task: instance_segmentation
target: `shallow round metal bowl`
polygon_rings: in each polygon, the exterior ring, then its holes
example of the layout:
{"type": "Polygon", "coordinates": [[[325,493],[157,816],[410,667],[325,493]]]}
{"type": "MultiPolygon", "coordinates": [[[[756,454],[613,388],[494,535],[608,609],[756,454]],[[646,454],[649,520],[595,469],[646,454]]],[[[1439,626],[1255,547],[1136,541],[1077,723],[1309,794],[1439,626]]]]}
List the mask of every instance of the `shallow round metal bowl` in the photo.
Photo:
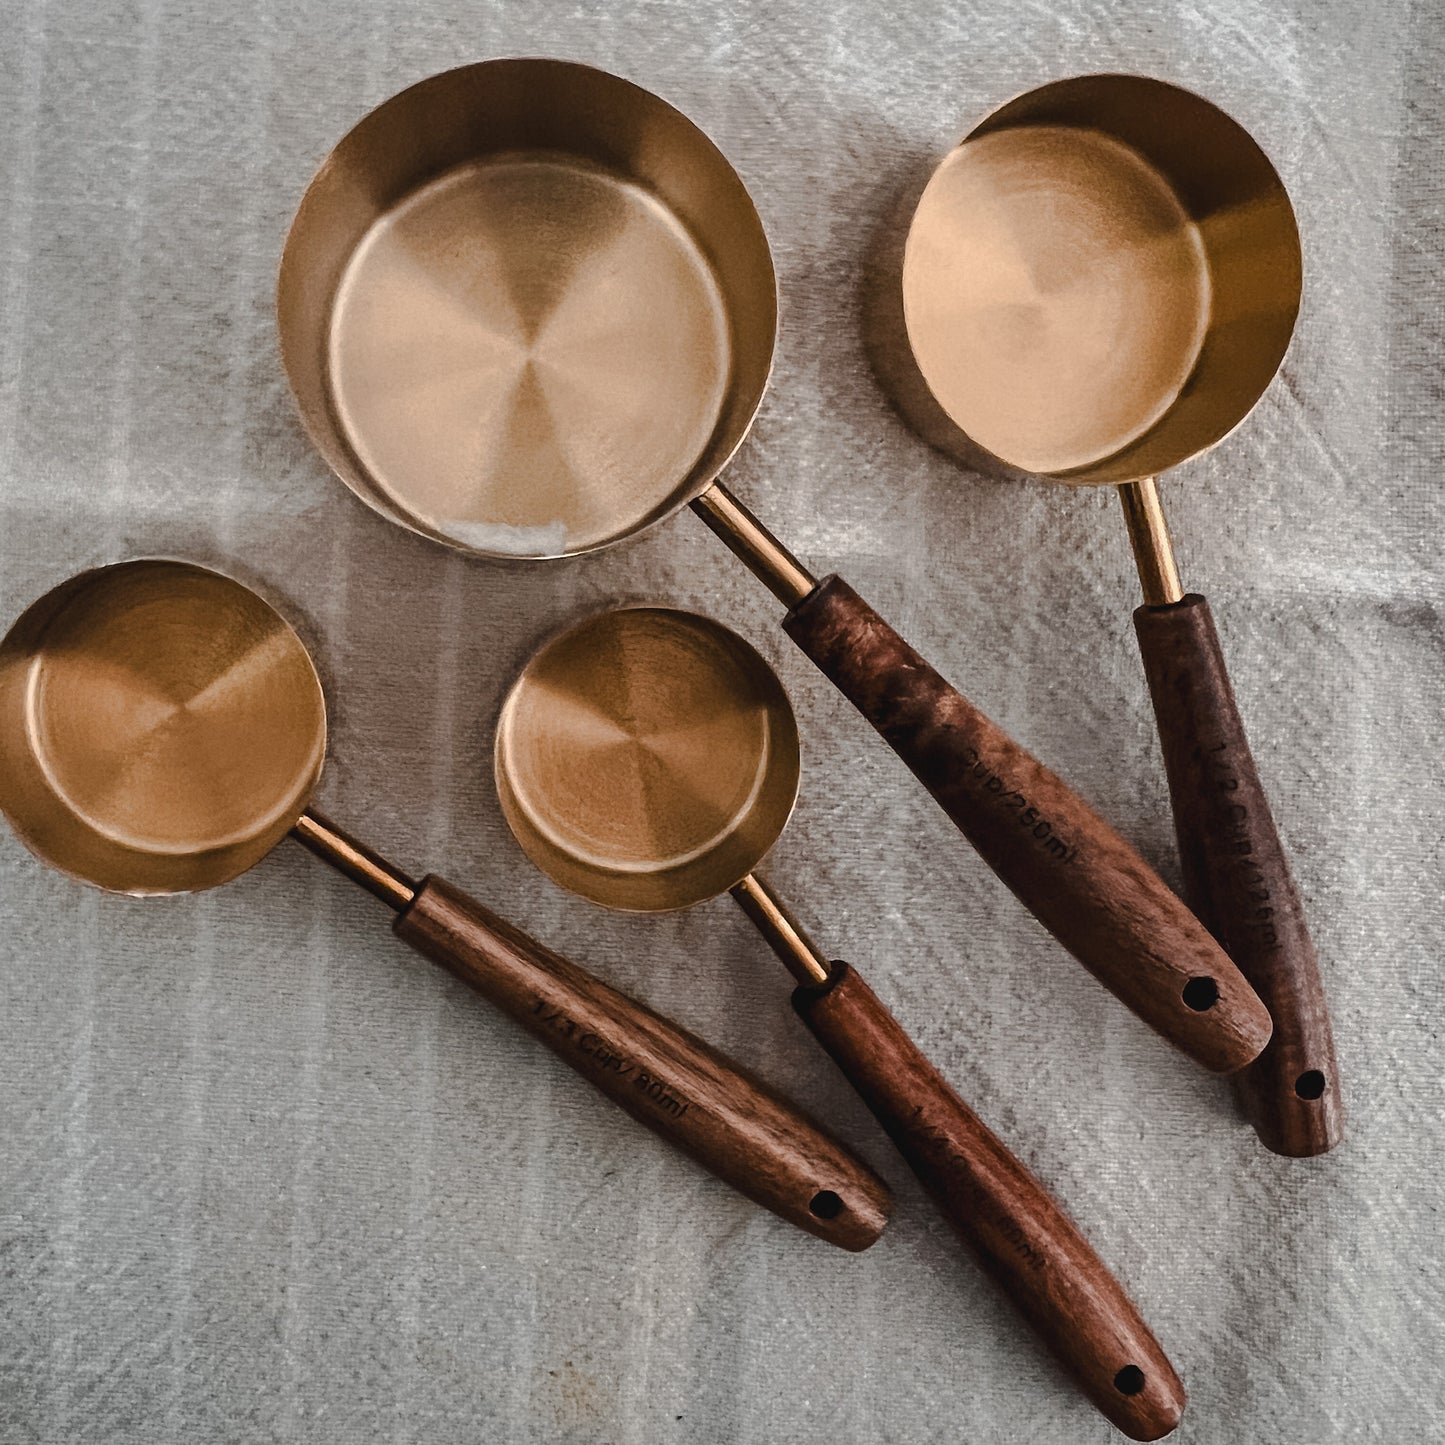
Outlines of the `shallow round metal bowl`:
{"type": "Polygon", "coordinates": [[[504,703],[496,737],[496,778],[505,817],[528,856],[558,883],[600,904],[636,911],[680,909],[726,891],[756,868],[785,826],[797,797],[801,762],[796,721],[782,684],[755,650],[731,631],[703,616],[670,609],[648,607],[614,610],[586,620],[550,642],[529,662],[504,703]]]}
{"type": "Polygon", "coordinates": [[[259,861],[295,825],[319,778],[325,752],[327,716],[319,678],[301,640],[271,605],[238,581],[190,563],[142,559],[86,572],[46,594],[23,614],[0,644],[0,808],[24,843],[46,863],[103,888],[141,894],[190,891],[225,882],[259,861]]]}

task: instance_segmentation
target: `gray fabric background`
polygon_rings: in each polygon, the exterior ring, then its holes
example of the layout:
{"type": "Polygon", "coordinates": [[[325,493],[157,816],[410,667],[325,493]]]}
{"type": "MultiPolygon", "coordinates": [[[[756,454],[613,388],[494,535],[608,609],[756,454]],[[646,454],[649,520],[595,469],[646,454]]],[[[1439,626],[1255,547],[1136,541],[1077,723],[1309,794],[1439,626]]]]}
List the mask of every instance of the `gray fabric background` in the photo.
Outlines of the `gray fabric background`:
{"type": "Polygon", "coordinates": [[[662,920],[611,915],[563,895],[528,866],[503,826],[488,778],[491,725],[506,684],[540,638],[611,600],[667,599],[723,618],[775,659],[805,724],[804,797],[769,869],[826,948],[857,961],[951,1079],[1065,1202],[1135,1294],[1192,1391],[1181,1443],[1219,1445],[1442,1440],[1441,1004],[1441,300],[1445,23],[1439,1],[1117,0],[566,4],[3,0],[0,6],[0,604],[5,618],[74,569],[135,554],[176,553],[239,570],[297,618],[324,668],[335,728],[321,803],[407,868],[442,870],[539,936],[763,1068],[887,1170],[900,1194],[895,1226],[871,1253],[852,1258],[793,1232],[664,1149],[496,1015],[390,938],[384,910],[287,843],[250,875],[205,897],[143,903],[99,895],[40,868],[6,832],[0,848],[0,1442],[30,1442],[922,1442],[1105,1442],[1113,1437],[980,1278],[786,1006],[787,978],[728,900],[662,920]],[[709,129],[753,189],[774,243],[785,313],[775,384],[730,482],[806,560],[842,571],[982,705],[1073,781],[1175,879],[1171,824],[1128,615],[1137,594],[1113,497],[984,483],[907,435],[873,387],[857,335],[856,279],[871,232],[903,179],[991,104],[1050,77],[1116,67],[1199,88],[1253,129],[1291,187],[1307,248],[1308,300],[1285,372],[1240,434],[1165,485],[1187,580],[1212,594],[1240,697],[1320,944],[1352,1114],[1346,1147],[1311,1164],[1273,1159],[1234,1116],[1225,1090],[1156,1041],[1027,919],[880,743],[780,636],[771,600],[689,515],[620,549],[574,563],[502,568],[451,555],[377,520],[328,475],[294,422],[274,349],[271,286],[287,219],[317,161],[362,112],[414,79],[472,58],[520,51],[590,60],[659,91],[709,129]]]}

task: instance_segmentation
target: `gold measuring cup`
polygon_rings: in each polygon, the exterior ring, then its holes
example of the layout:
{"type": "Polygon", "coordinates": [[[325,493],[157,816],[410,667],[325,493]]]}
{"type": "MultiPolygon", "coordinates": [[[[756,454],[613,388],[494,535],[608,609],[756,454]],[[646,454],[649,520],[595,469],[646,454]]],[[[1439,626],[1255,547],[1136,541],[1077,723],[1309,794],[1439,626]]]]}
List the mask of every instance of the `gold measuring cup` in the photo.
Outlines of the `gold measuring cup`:
{"type": "Polygon", "coordinates": [[[901,248],[889,237],[869,306],[869,349],[879,377],[907,419],[931,443],[978,470],[1076,484],[1117,483],[1145,597],[1134,619],[1161,737],[1189,901],[1270,1008],[1275,1030],[1267,1049],[1239,1078],[1241,1098],[1264,1144],[1280,1153],[1306,1156],[1327,1151],[1342,1137],[1343,1109],[1326,1002],[1302,907],[1252,758],[1207,601],[1182,589],[1153,476],[1211,448],[1244,420],[1274,377],[1290,341],[1301,294],[1301,255],[1293,209],[1275,169],[1243,128],[1209,102],[1171,85],[1138,76],[1104,75],[1063,80],[1029,92],[986,117],[937,167],[917,203],[901,248]]]}
{"type": "Polygon", "coordinates": [[[185,892],[224,883],[257,862],[288,834],[395,910],[395,934],[494,1003],[633,1117],[751,1198],[809,1232],[852,1251],[868,1247],[882,1230],[891,1204],[887,1188],[868,1167],[779,1095],[694,1036],[547,950],[437,877],[414,882],[308,807],[326,751],[326,712],[320,681],[301,639],[272,607],[240,582],[187,562],[141,559],[88,572],[51,591],[27,610],[0,644],[0,807],[23,842],[44,862],[102,888],[136,894],[185,892]]]}
{"type": "Polygon", "coordinates": [[[1209,1070],[1236,1070],[1260,1053],[1270,1033],[1267,1012],[1214,940],[1134,850],[1082,800],[984,717],[836,576],[817,581],[716,479],[745,437],[766,386],[776,337],[777,291],[767,237],[743,183],[711,141],[680,112],[635,85],[585,66],[550,60],[499,59],[422,80],[372,111],[337,145],[308,188],[286,240],[277,293],[282,358],[306,428],[335,473],[380,514],[423,535],[485,557],[546,559],[583,553],[626,539],[689,504],[788,609],[783,628],[881,733],[997,873],[1068,949],[1129,1007],[1209,1070]]]}
{"type": "Polygon", "coordinates": [[[755,650],[720,624],[690,613],[660,608],[625,608],[589,618],[547,644],[527,665],[503,705],[497,731],[494,768],[504,813],[523,849],[554,881],[596,902],[622,910],[659,911],[681,908],[730,891],[799,982],[793,1005],[889,1134],[951,1224],[1101,1411],[1133,1439],[1157,1439],[1177,1425],[1186,1397],[1169,1361],[1122,1288],[1059,1205],[950,1087],[855,970],[824,958],[755,869],[789,820],[800,773],[798,731],[782,684],[755,650]]]}

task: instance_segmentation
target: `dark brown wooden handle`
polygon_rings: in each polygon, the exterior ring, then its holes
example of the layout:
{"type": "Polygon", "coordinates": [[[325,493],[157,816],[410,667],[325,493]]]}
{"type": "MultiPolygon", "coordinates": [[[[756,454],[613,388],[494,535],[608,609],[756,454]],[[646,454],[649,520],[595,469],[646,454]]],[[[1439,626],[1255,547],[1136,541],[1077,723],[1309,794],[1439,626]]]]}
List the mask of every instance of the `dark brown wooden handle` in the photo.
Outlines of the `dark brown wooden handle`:
{"type": "Polygon", "coordinates": [[[946,1218],[1098,1408],[1133,1440],[1155,1440],[1172,1431],[1180,1420],[1186,1396],[1172,1365],[1123,1289],[1054,1199],[949,1086],[864,981],[844,963],[837,963],[827,985],[799,987],[792,996],[795,1008],[871,1109],[946,1218]]]}
{"type": "Polygon", "coordinates": [[[1270,1017],[1254,991],[1203,926],[1134,849],[1084,801],[959,694],[843,581],[828,577],[786,615],[783,627],[884,737],[993,869],[1056,938],[1127,1006],[1206,1069],[1223,1073],[1241,1068],[1259,1054],[1270,1036],[1270,1017]]]}
{"type": "Polygon", "coordinates": [[[1303,1158],[1328,1151],[1342,1139],[1344,1112],[1327,1005],[1315,951],[1295,884],[1251,755],[1208,604],[1193,593],[1172,606],[1138,608],[1135,623],[1162,744],[1188,901],[1264,1000],[1274,1019],[1274,1035],[1261,1056],[1235,1079],[1241,1103],[1263,1143],[1276,1153],[1303,1158]]]}
{"type": "Polygon", "coordinates": [[[394,925],[397,935],[493,1002],[629,1114],[753,1200],[810,1233],[854,1252],[871,1246],[885,1226],[892,1204],[889,1187],[860,1159],[773,1089],[705,1042],[540,945],[440,879],[428,877],[394,925]]]}

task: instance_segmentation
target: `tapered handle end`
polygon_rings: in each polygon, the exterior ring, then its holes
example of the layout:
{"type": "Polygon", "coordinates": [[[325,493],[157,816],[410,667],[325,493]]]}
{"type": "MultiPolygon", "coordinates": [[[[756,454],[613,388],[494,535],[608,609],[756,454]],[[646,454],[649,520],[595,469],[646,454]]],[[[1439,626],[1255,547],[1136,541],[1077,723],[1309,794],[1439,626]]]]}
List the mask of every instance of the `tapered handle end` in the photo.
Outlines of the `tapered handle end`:
{"type": "Polygon", "coordinates": [[[1187,1398],[1175,1370],[1131,1300],[1057,1202],[950,1087],[864,981],[846,963],[837,963],[827,984],[801,987],[793,995],[794,1007],[873,1112],[950,1224],[1100,1411],[1133,1440],[1156,1440],[1170,1433],[1179,1422],[1187,1398]]]}
{"type": "Polygon", "coordinates": [[[1308,1158],[1326,1154],[1343,1142],[1345,1115],[1338,1079],[1313,1065],[1319,1063],[1319,1050],[1306,1051],[1290,1047],[1287,1038],[1276,1051],[1272,1044],[1256,1062],[1232,1077],[1239,1108],[1254,1128],[1261,1143],[1275,1154],[1293,1158],[1308,1158]]]}
{"type": "Polygon", "coordinates": [[[1129,843],[1074,791],[965,699],[841,579],[828,576],[786,615],[784,629],[882,735],[992,868],[1054,936],[1125,1005],[1207,1070],[1224,1073],[1240,1069],[1260,1054],[1271,1034],[1267,1008],[1208,931],[1129,843]]]}
{"type": "Polygon", "coordinates": [[[893,1203],[886,1183],[862,1160],[771,1086],[701,1039],[547,949],[440,879],[427,877],[394,925],[397,935],[494,1003],[626,1112],[744,1194],[805,1231],[851,1252],[866,1249],[880,1236],[893,1203]]]}
{"type": "Polygon", "coordinates": [[[1326,998],[1303,907],[1250,750],[1208,603],[1196,593],[1172,605],[1137,609],[1135,623],[1160,735],[1188,901],[1265,1002],[1274,1020],[1274,1034],[1265,1050],[1235,1081],[1240,1104],[1267,1148],[1285,1156],[1304,1157],[1326,1153],[1343,1139],[1344,1108],[1326,998]]]}

